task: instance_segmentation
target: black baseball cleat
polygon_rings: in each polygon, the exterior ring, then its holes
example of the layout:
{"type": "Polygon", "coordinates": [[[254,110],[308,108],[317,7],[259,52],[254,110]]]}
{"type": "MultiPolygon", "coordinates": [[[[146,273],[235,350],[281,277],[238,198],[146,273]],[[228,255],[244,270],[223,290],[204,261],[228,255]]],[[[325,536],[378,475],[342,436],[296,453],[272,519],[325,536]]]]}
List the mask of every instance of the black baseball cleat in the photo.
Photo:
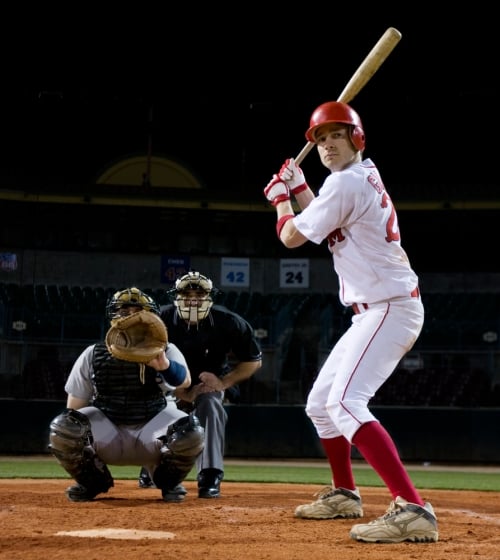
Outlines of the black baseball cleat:
{"type": "Polygon", "coordinates": [[[162,497],[163,501],[168,502],[179,502],[183,501],[186,494],[187,494],[187,490],[185,488],[182,484],[179,484],[174,487],[170,489],[162,489],[162,497]]]}
{"type": "Polygon", "coordinates": [[[149,475],[147,470],[143,468],[142,468],[140,472],[139,478],[138,481],[139,488],[156,488],[156,486],[153,481],[149,475]]]}
{"type": "Polygon", "coordinates": [[[76,485],[71,486],[67,488],[65,492],[67,497],[70,501],[77,502],[83,502],[92,501],[100,493],[106,493],[112,485],[108,486],[103,485],[103,486],[92,488],[88,488],[82,485],[77,483],[76,485]]]}
{"type": "Polygon", "coordinates": [[[224,472],[218,469],[210,468],[201,470],[197,477],[198,483],[198,498],[216,498],[220,497],[220,484],[224,477],[224,472]]]}

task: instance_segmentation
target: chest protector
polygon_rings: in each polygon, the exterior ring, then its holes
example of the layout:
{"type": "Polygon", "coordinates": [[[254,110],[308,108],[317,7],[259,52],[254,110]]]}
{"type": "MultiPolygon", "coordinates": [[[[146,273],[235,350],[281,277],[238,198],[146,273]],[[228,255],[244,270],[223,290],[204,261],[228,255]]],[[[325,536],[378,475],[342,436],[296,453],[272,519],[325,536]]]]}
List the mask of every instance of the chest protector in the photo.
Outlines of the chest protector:
{"type": "Polygon", "coordinates": [[[140,374],[141,364],[116,359],[108,351],[104,343],[97,343],[94,349],[93,358],[93,378],[96,394],[92,404],[103,412],[113,423],[129,425],[145,423],[165,408],[167,402],[161,389],[155,380],[156,371],[152,368],[146,366],[143,381],[140,374]]]}

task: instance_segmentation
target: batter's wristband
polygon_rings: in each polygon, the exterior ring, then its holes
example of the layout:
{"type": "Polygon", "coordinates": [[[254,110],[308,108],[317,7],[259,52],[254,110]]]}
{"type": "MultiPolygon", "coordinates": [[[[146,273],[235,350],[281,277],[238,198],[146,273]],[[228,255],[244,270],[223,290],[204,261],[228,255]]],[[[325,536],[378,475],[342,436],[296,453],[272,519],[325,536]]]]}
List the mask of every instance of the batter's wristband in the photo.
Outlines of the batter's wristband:
{"type": "Polygon", "coordinates": [[[292,194],[296,195],[308,189],[309,187],[307,183],[305,182],[301,185],[300,185],[293,189],[291,189],[292,194]]]}
{"type": "Polygon", "coordinates": [[[294,218],[294,214],[287,214],[278,219],[276,226],[276,230],[278,238],[280,239],[281,232],[284,226],[287,221],[294,218]]]}

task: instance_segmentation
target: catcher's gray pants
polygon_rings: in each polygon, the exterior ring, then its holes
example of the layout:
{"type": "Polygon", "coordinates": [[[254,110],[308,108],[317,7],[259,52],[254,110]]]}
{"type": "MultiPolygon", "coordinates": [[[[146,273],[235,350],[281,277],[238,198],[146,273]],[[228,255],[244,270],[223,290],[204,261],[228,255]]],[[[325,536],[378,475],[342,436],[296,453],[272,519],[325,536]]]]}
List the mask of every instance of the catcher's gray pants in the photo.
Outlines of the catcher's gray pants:
{"type": "Polygon", "coordinates": [[[212,468],[224,471],[225,430],[227,421],[227,413],[223,405],[224,392],[200,393],[195,402],[195,413],[205,430],[205,443],[203,451],[197,459],[196,464],[198,474],[202,469],[212,468]]]}
{"type": "Polygon", "coordinates": [[[104,463],[110,465],[132,465],[145,466],[152,472],[160,463],[161,458],[160,451],[162,443],[158,438],[165,435],[169,426],[180,418],[187,416],[185,412],[178,409],[174,402],[169,401],[167,407],[145,424],[131,425],[117,425],[112,422],[97,408],[90,406],[78,410],[89,418],[94,442],[93,448],[104,463]]]}

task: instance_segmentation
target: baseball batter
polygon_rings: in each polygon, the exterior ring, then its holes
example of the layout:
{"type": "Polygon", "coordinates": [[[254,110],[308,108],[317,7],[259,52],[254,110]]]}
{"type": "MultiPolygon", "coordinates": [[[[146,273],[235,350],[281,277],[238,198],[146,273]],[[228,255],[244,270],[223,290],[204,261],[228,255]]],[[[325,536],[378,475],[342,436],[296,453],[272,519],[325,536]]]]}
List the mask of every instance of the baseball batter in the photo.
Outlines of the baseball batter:
{"type": "MultiPolygon", "coordinates": [[[[196,416],[179,410],[173,401],[167,402],[164,391],[190,385],[191,379],[185,358],[177,347],[169,341],[165,350],[145,364],[114,358],[103,341],[87,347],[75,361],[65,386],[67,394],[67,408],[50,423],[49,448],[59,463],[75,480],[76,484],[67,488],[66,493],[69,500],[75,502],[90,501],[113,486],[113,479],[107,465],[145,465],[166,502],[180,502],[185,497],[177,489],[193,467],[204,446],[204,430],[196,416]]],[[[115,293],[106,304],[107,316],[111,321],[143,310],[160,315],[159,307],[152,298],[137,288],[133,287],[115,293]]]]}
{"type": "Polygon", "coordinates": [[[277,236],[287,248],[296,248],[310,241],[318,245],[326,239],[339,281],[339,296],[343,305],[353,307],[352,325],[338,341],[321,368],[307,398],[306,412],[315,427],[331,467],[332,483],[314,502],[296,507],[295,517],[310,519],[359,518],[363,516],[362,501],[354,479],[351,461],[351,445],[355,446],[384,482],[393,498],[386,514],[368,523],[354,525],[349,533],[352,539],[367,542],[436,542],[438,538],[437,520],[431,504],[421,498],[402,463],[392,438],[368,408],[369,401],[393,372],[404,355],[411,349],[420,333],[424,319],[424,310],[420,297],[417,278],[402,247],[396,211],[373,161],[363,158],[365,135],[360,117],[349,105],[335,101],[322,104],[312,113],[306,139],[316,145],[321,162],[330,172],[316,196],[307,184],[303,172],[293,159],[288,158],[263,191],[277,212],[277,236]],[[301,210],[296,216],[290,199],[292,194],[301,210]]]}

